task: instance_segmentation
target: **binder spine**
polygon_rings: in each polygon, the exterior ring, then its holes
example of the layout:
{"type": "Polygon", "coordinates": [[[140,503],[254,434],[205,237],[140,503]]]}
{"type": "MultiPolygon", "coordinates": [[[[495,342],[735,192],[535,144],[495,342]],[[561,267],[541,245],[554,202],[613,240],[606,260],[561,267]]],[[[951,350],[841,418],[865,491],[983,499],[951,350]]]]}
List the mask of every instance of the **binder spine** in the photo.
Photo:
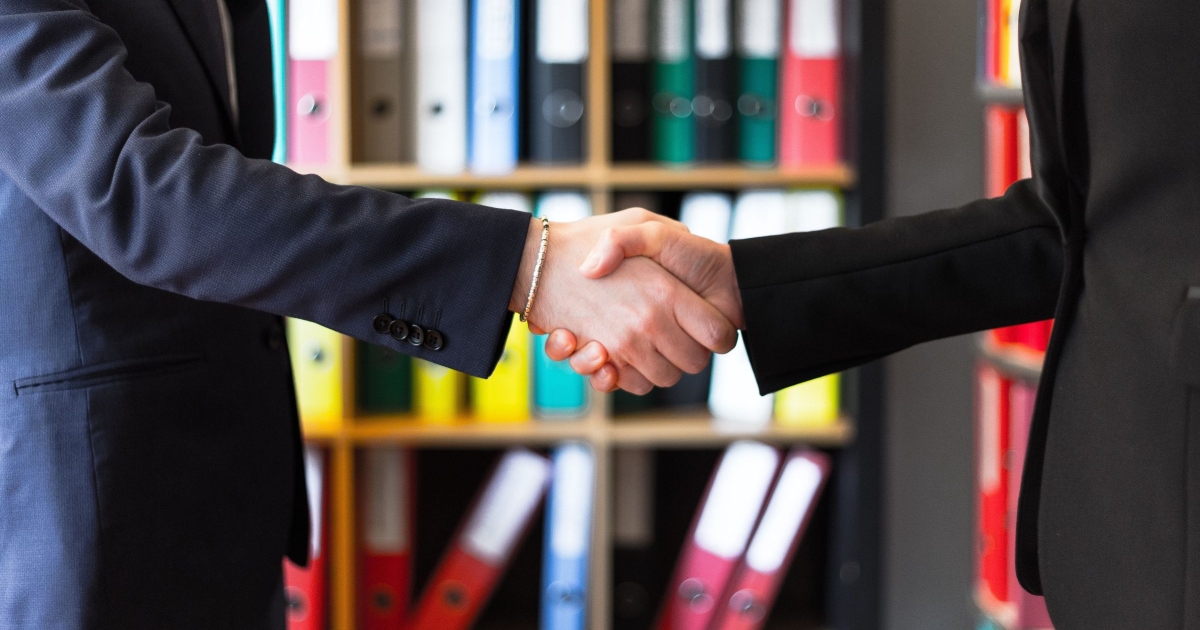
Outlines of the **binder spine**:
{"type": "Polygon", "coordinates": [[[739,157],[742,161],[753,164],[770,164],[776,161],[776,148],[778,105],[777,79],[779,63],[777,58],[751,58],[745,57],[740,60],[741,68],[740,76],[741,88],[737,101],[739,132],[739,157]]]}
{"type": "Polygon", "coordinates": [[[734,105],[739,65],[736,58],[729,56],[717,59],[697,58],[695,63],[696,75],[696,94],[693,100],[692,109],[695,120],[695,160],[701,162],[721,162],[734,160],[737,150],[736,122],[734,105]]]}
{"type": "Polygon", "coordinates": [[[556,164],[582,162],[584,153],[583,129],[585,124],[584,77],[584,65],[572,63],[547,63],[535,59],[530,70],[530,158],[533,162],[556,164]]]}
{"type": "Polygon", "coordinates": [[[626,62],[614,62],[612,66],[612,159],[619,162],[642,161],[649,160],[651,155],[651,65],[647,62],[630,61],[626,62]]]}
{"type": "Polygon", "coordinates": [[[692,105],[695,94],[695,60],[692,52],[691,23],[691,3],[686,0],[659,0],[657,17],[659,38],[654,67],[654,93],[652,99],[654,127],[654,158],[659,161],[676,164],[692,162],[695,158],[694,119],[692,105]]]}
{"type": "Polygon", "coordinates": [[[275,140],[272,153],[272,161],[283,164],[287,159],[287,117],[289,98],[287,87],[287,44],[286,40],[287,0],[269,0],[267,4],[271,36],[273,103],[274,108],[275,140]]]}
{"type": "Polygon", "coordinates": [[[475,0],[473,4],[471,50],[468,143],[469,147],[469,164],[472,171],[484,174],[503,174],[515,170],[518,158],[519,80],[520,0],[475,0]]]}

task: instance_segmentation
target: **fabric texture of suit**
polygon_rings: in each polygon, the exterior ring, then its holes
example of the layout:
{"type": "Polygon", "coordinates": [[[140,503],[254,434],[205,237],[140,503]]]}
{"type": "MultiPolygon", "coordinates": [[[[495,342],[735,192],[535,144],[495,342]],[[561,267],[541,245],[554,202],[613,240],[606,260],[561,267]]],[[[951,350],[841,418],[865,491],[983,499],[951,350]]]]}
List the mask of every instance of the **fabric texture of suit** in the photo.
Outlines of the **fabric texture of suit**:
{"type": "Polygon", "coordinates": [[[490,374],[501,353],[511,319],[507,306],[530,220],[525,214],[442,200],[413,201],[383,191],[333,185],[267,161],[274,138],[267,8],[261,0],[227,0],[234,40],[239,117],[233,121],[217,5],[200,0],[4,0],[0,10],[0,384],[0,628],[264,628],[279,624],[277,597],[283,555],[305,562],[308,528],[295,401],[281,316],[301,317],[355,337],[479,376],[490,374]],[[372,320],[386,309],[398,318],[443,332],[442,350],[413,346],[373,332],[372,320]]]}
{"type": "Polygon", "coordinates": [[[1058,630],[1102,628],[1200,629],[1200,288],[1200,263],[1194,239],[1200,232],[1200,125],[1200,47],[1200,5],[1182,0],[1126,4],[1115,0],[1024,0],[1020,34],[1026,106],[1031,128],[1034,177],[1011,186],[1004,197],[914,217],[890,219],[866,227],[732,242],[747,324],[745,343],[764,392],[869,361],[923,341],[1055,316],[1056,322],[1041,381],[1021,489],[1016,555],[1019,580],[1031,592],[1043,593],[1058,630]]]}

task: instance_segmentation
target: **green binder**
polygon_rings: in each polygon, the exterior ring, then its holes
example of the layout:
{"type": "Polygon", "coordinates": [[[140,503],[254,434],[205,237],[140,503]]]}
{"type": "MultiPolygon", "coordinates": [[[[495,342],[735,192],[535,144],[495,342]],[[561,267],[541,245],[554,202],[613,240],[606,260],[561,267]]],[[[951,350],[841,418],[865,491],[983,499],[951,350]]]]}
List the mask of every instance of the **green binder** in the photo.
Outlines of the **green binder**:
{"type": "Polygon", "coordinates": [[[671,164],[689,163],[695,159],[694,119],[692,101],[695,96],[695,66],[691,34],[692,6],[691,0],[657,0],[656,14],[658,35],[655,47],[653,112],[654,110],[654,159],[671,164]]]}
{"type": "Polygon", "coordinates": [[[410,357],[392,350],[360,341],[356,343],[356,381],[357,409],[363,414],[379,414],[406,413],[412,409],[412,361],[410,357]]]}
{"type": "Polygon", "coordinates": [[[272,56],[272,72],[274,96],[275,140],[271,159],[278,163],[286,163],[286,110],[287,106],[286,79],[287,58],[286,35],[286,0],[267,0],[272,56]]]}
{"type": "Polygon", "coordinates": [[[739,33],[738,49],[741,60],[740,71],[741,83],[737,105],[740,135],[739,158],[750,165],[769,165],[777,160],[778,76],[781,36],[781,7],[779,2],[761,2],[753,0],[739,0],[742,23],[739,33]]]}
{"type": "Polygon", "coordinates": [[[740,133],[740,145],[739,156],[744,162],[756,164],[770,164],[776,161],[777,81],[778,58],[742,58],[741,63],[741,75],[742,87],[738,102],[740,133]]]}

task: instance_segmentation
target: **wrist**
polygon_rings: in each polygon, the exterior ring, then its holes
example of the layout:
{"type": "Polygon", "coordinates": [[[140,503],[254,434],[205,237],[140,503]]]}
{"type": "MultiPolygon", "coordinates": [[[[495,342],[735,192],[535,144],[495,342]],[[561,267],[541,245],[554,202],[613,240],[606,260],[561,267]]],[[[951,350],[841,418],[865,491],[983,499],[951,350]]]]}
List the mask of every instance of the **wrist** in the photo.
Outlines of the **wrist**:
{"type": "Polygon", "coordinates": [[[509,310],[518,314],[523,313],[527,302],[540,246],[542,231],[542,220],[531,217],[521,259],[509,304],[509,310]]]}

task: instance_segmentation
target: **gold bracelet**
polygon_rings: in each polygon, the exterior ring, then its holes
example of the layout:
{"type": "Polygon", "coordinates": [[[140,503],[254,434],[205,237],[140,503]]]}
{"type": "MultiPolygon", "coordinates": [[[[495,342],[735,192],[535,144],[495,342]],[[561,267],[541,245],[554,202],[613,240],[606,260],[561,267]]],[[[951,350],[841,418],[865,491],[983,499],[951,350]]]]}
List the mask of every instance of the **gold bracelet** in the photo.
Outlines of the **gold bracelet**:
{"type": "Polygon", "coordinates": [[[533,305],[539,282],[548,245],[549,229],[550,223],[548,219],[542,218],[542,228],[543,228],[538,255],[536,261],[527,302],[523,313],[519,318],[521,322],[527,322],[533,305]]]}

